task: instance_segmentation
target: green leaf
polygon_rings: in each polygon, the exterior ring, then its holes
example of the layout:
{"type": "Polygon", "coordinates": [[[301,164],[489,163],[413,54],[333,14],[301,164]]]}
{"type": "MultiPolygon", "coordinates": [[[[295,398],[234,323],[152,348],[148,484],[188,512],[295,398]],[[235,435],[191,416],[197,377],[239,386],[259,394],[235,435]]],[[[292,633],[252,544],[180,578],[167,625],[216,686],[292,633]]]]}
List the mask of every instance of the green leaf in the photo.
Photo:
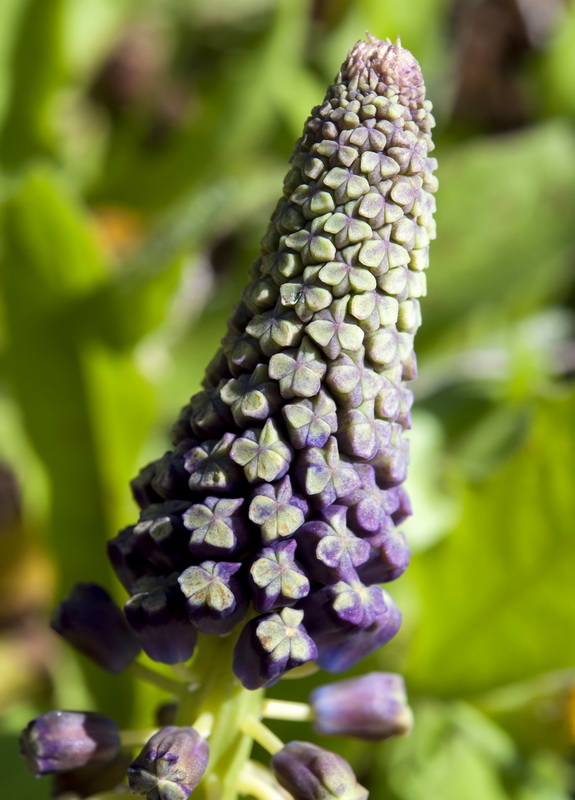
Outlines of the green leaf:
{"type": "Polygon", "coordinates": [[[533,127],[517,134],[475,140],[441,155],[440,184],[437,219],[439,235],[431,248],[432,267],[428,276],[429,296],[423,304],[424,324],[419,342],[420,351],[445,339],[461,344],[463,331],[490,331],[502,318],[527,313],[550,299],[561,297],[573,280],[572,267],[573,240],[571,220],[575,212],[575,142],[571,130],[563,123],[555,122],[533,127]]]}
{"type": "Polygon", "coordinates": [[[509,800],[509,796],[503,787],[500,771],[506,769],[515,756],[513,743],[504,733],[478,712],[463,703],[444,704],[434,701],[420,702],[415,708],[416,724],[413,732],[408,738],[389,741],[376,748],[370,783],[372,787],[384,787],[384,793],[377,795],[388,800],[425,800],[430,797],[446,800],[509,800]]]}
{"type": "MultiPolygon", "coordinates": [[[[4,243],[0,273],[8,334],[6,361],[7,378],[13,393],[19,403],[26,432],[46,470],[50,493],[49,543],[59,566],[61,590],[66,591],[78,580],[94,581],[111,586],[111,573],[105,558],[105,539],[113,531],[94,420],[93,398],[87,378],[87,357],[83,341],[62,312],[72,298],[100,280],[102,268],[82,214],[60,182],[46,170],[36,170],[28,175],[4,205],[0,220],[0,230],[4,243]]],[[[90,684],[102,707],[114,706],[120,719],[130,706],[130,692],[125,681],[117,678],[111,687],[108,678],[87,669],[90,684]]]]}
{"type": "Polygon", "coordinates": [[[572,489],[572,472],[575,455],[575,394],[558,399],[542,401],[537,406],[533,426],[523,446],[502,468],[481,483],[466,488],[461,519],[454,531],[440,544],[415,559],[410,571],[418,593],[421,613],[408,659],[407,672],[417,690],[450,696],[473,693],[572,665],[575,660],[575,639],[565,636],[575,614],[575,595],[572,590],[575,550],[572,523],[575,513],[575,495],[572,489]]]}
{"type": "Polygon", "coordinates": [[[9,171],[15,170],[32,157],[53,154],[55,149],[55,139],[53,127],[52,104],[56,91],[64,79],[64,16],[65,0],[27,0],[21,16],[17,37],[14,43],[9,64],[11,82],[3,126],[0,130],[0,163],[9,171]]]}

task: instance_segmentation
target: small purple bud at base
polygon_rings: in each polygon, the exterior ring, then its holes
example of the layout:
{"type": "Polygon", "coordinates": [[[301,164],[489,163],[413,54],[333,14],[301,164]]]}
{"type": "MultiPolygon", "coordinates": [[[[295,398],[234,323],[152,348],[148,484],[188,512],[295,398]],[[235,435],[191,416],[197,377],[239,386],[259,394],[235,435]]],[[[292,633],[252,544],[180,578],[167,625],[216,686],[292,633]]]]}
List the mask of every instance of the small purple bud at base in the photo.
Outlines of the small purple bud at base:
{"type": "Polygon", "coordinates": [[[312,692],[309,700],[314,712],[314,731],[321,735],[347,736],[369,740],[382,740],[394,736],[405,735],[411,731],[413,720],[413,715],[408,705],[404,681],[400,675],[389,673],[372,672],[363,676],[319,687],[312,692]]]}
{"type": "Polygon", "coordinates": [[[131,629],[121,610],[116,606],[107,592],[98,585],[89,583],[78,583],[72,590],[68,597],[57,607],[51,621],[51,627],[77,649],[109,672],[118,673],[127,668],[139,654],[141,647],[136,635],[131,629]]]}
{"type": "Polygon", "coordinates": [[[280,751],[272,757],[271,766],[276,778],[282,787],[288,791],[295,800],[367,800],[368,794],[367,790],[359,784],[349,764],[340,756],[310,743],[294,741],[289,743],[280,751]]]}
{"type": "Polygon", "coordinates": [[[169,726],[154,734],[128,769],[130,791],[134,794],[146,796],[150,800],[186,800],[200,782],[207,767],[209,755],[209,746],[194,728],[169,726]]]}
{"type": "Polygon", "coordinates": [[[20,739],[20,752],[26,760],[29,768],[38,776],[54,772],[61,772],[80,768],[93,761],[105,762],[110,760],[118,753],[120,746],[119,732],[115,722],[102,714],[93,712],[51,711],[31,721],[23,732],[20,739]]]}

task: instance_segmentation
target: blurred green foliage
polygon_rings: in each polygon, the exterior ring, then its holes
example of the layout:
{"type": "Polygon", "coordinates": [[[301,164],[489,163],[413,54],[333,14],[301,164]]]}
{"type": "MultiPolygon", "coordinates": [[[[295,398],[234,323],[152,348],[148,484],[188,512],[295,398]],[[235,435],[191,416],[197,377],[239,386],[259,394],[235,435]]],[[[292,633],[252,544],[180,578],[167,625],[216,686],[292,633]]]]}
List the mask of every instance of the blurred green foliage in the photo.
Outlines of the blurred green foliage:
{"type": "MultiPolygon", "coordinates": [[[[438,228],[418,344],[420,362],[410,481],[415,514],[406,527],[416,553],[410,571],[392,588],[404,611],[404,631],[369,665],[400,670],[407,676],[418,725],[410,738],[372,746],[336,741],[334,746],[352,760],[374,800],[567,800],[574,795],[575,690],[574,499],[572,477],[575,461],[574,325],[575,279],[575,92],[572,79],[575,48],[575,8],[562,0],[409,0],[211,0],[3,0],[0,11],[0,459],[15,473],[23,495],[20,511],[0,530],[0,693],[3,789],[7,797],[47,798],[48,786],[33,781],[15,757],[18,728],[37,712],[54,706],[99,707],[129,725],[148,725],[158,692],[100,674],[52,640],[45,623],[50,607],[76,580],[99,580],[123,597],[106,564],[103,543],[134,516],[127,481],[167,445],[169,423],[195,389],[220,337],[278,193],[291,147],[311,106],[318,103],[347,51],[366,29],[381,37],[398,35],[420,60],[436,110],[440,184],[438,228]]],[[[279,685],[277,695],[302,699],[317,677],[279,685]]],[[[301,737],[297,727],[277,725],[280,735],[301,737]]]]}

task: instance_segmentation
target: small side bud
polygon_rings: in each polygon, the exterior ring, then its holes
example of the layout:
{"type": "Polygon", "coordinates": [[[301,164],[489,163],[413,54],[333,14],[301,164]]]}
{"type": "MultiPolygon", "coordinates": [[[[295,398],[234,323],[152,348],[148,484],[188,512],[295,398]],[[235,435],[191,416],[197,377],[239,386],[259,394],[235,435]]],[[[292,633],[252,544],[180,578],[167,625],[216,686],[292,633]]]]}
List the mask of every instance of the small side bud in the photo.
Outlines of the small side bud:
{"type": "Polygon", "coordinates": [[[150,800],[186,800],[200,782],[207,767],[209,755],[209,746],[196,730],[190,727],[169,726],[154,734],[128,769],[129,790],[134,794],[146,796],[150,800]]]}
{"type": "Polygon", "coordinates": [[[295,800],[366,800],[368,796],[367,790],[359,784],[349,764],[340,756],[310,743],[295,741],[289,743],[280,751],[272,757],[271,766],[276,778],[282,787],[292,795],[295,800]]]}
{"type": "Polygon", "coordinates": [[[311,694],[309,700],[314,712],[314,731],[321,735],[346,736],[369,740],[382,740],[394,736],[406,735],[412,730],[413,716],[407,702],[407,697],[403,677],[397,674],[378,672],[373,672],[363,676],[342,681],[317,688],[311,694]]]}
{"type": "Polygon", "coordinates": [[[118,673],[127,668],[138,655],[141,649],[137,636],[131,629],[121,610],[116,606],[107,592],[98,585],[89,583],[77,583],[70,594],[56,609],[51,621],[51,627],[73,646],[109,672],[118,673]]]}
{"type": "Polygon", "coordinates": [[[120,747],[120,738],[117,725],[113,720],[101,714],[93,712],[51,711],[32,720],[24,730],[20,739],[20,752],[25,759],[30,770],[38,776],[55,772],[62,772],[80,768],[91,762],[108,762],[116,756],[120,747]]]}

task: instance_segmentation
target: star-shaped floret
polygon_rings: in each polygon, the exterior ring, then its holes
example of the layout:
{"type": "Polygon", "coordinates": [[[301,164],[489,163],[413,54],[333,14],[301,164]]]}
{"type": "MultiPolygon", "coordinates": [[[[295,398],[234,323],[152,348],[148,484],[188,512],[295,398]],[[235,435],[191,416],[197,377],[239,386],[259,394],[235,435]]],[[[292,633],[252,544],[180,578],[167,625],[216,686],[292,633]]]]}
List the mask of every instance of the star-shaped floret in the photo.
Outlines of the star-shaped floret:
{"type": "Polygon", "coordinates": [[[416,174],[423,170],[428,151],[428,147],[426,141],[420,136],[416,136],[413,132],[405,130],[397,130],[393,135],[391,144],[393,145],[388,151],[390,156],[397,162],[402,173],[407,174],[416,174]]]}
{"type": "Polygon", "coordinates": [[[326,370],[326,365],[317,349],[313,345],[308,337],[304,338],[298,350],[294,349],[275,354],[270,360],[268,370],[270,378],[279,381],[281,394],[286,399],[297,397],[313,397],[320,391],[321,382],[326,370]]]}
{"type": "Polygon", "coordinates": [[[406,265],[402,265],[390,269],[384,274],[378,277],[377,283],[380,290],[389,295],[394,296],[400,302],[406,299],[408,291],[408,285],[409,271],[406,265]]]}
{"type": "Polygon", "coordinates": [[[394,223],[402,217],[404,212],[401,207],[392,201],[389,193],[393,185],[391,180],[381,182],[376,186],[372,187],[372,191],[363,197],[360,202],[358,208],[358,215],[368,220],[372,228],[376,230],[385,225],[394,223]]]}
{"type": "Polygon", "coordinates": [[[362,173],[367,176],[370,184],[378,184],[382,179],[385,180],[398,173],[400,168],[396,161],[383,152],[375,152],[365,151],[361,157],[360,168],[362,173]]]}
{"type": "Polygon", "coordinates": [[[382,386],[380,391],[376,397],[374,409],[376,418],[384,420],[395,421],[400,413],[401,401],[401,397],[400,390],[390,379],[383,375],[381,376],[382,386]]]}
{"type": "Polygon", "coordinates": [[[372,232],[370,225],[354,216],[354,212],[357,204],[356,202],[350,202],[345,205],[343,210],[330,215],[324,224],[323,229],[327,232],[334,235],[335,246],[339,249],[355,243],[361,241],[371,238],[372,232]]]}
{"type": "Polygon", "coordinates": [[[382,488],[389,488],[400,485],[406,478],[409,459],[409,441],[402,437],[402,428],[401,424],[377,420],[376,424],[379,441],[379,448],[371,463],[374,468],[378,485],[382,488]]]}
{"type": "Polygon", "coordinates": [[[318,275],[320,267],[306,267],[303,275],[303,279],[296,282],[284,283],[281,288],[281,301],[284,306],[293,306],[296,313],[300,320],[307,322],[311,320],[316,312],[328,307],[332,300],[332,295],[329,290],[319,285],[318,275]]]}
{"type": "Polygon", "coordinates": [[[376,281],[373,275],[366,269],[337,260],[333,262],[329,262],[321,268],[318,278],[325,284],[332,287],[333,296],[337,298],[345,296],[351,291],[360,292],[360,293],[372,291],[376,288],[376,281]]]}
{"type": "Polygon", "coordinates": [[[404,247],[392,241],[393,235],[392,225],[377,230],[378,238],[365,242],[362,246],[358,256],[360,263],[369,268],[373,273],[377,277],[382,275],[390,269],[397,266],[409,263],[409,253],[404,247]]]}
{"type": "Polygon", "coordinates": [[[359,459],[369,460],[375,455],[378,449],[377,429],[374,414],[374,399],[365,401],[356,408],[343,410],[338,413],[338,419],[339,423],[337,437],[340,450],[350,456],[359,459]]]}
{"type": "Polygon", "coordinates": [[[346,296],[333,301],[329,308],[318,313],[312,322],[306,326],[306,333],[318,344],[329,359],[335,359],[342,350],[357,350],[363,342],[364,333],[357,325],[345,321],[347,316],[347,309],[350,297],[346,296]]]}
{"type": "Polygon", "coordinates": [[[387,140],[385,134],[374,127],[368,127],[360,126],[348,132],[343,136],[343,140],[358,149],[361,154],[365,151],[378,152],[382,152],[385,148],[387,140]]]}
{"type": "Polygon", "coordinates": [[[188,546],[191,553],[200,558],[219,557],[224,557],[246,542],[248,535],[247,525],[239,512],[244,502],[244,498],[221,498],[209,496],[202,503],[193,505],[183,514],[183,522],[186,529],[192,532],[188,546]]]}
{"type": "Polygon", "coordinates": [[[333,504],[336,499],[345,495],[359,487],[360,481],[351,464],[344,458],[340,457],[336,439],[331,435],[324,448],[308,447],[301,451],[296,468],[299,481],[307,495],[311,497],[314,503],[321,508],[333,504]]]}
{"type": "Polygon", "coordinates": [[[317,649],[302,623],[303,611],[285,607],[281,612],[264,615],[248,622],[239,638],[234,652],[233,671],[247,689],[255,689],[272,685],[286,672],[296,667],[313,660],[317,657],[317,649]]]}
{"type": "MultiPolygon", "coordinates": [[[[393,241],[407,249],[408,251],[414,248],[416,243],[416,238],[419,232],[419,229],[416,223],[407,216],[402,216],[402,218],[392,224],[391,238],[393,241]]],[[[424,242],[423,246],[426,246],[424,242]]]]}
{"type": "Polygon", "coordinates": [[[256,420],[264,420],[276,413],[281,401],[280,395],[276,384],[269,380],[267,364],[258,364],[253,372],[240,375],[238,379],[232,379],[226,382],[220,390],[220,397],[230,407],[235,423],[241,427],[256,420]]]}
{"type": "Polygon", "coordinates": [[[325,262],[331,260],[335,257],[336,250],[332,240],[322,235],[323,231],[323,224],[330,215],[328,214],[314,219],[309,224],[309,231],[307,228],[292,234],[286,238],[286,245],[299,253],[304,265],[325,262]]]}
{"type": "Polygon", "coordinates": [[[247,430],[242,437],[235,440],[230,452],[230,456],[236,463],[243,467],[246,478],[251,483],[262,481],[271,482],[279,479],[285,475],[289,468],[292,456],[291,448],[284,441],[274,420],[269,418],[261,430],[247,430]]]}
{"type": "Polygon", "coordinates": [[[230,371],[233,375],[238,375],[245,371],[252,371],[262,358],[262,352],[257,339],[246,332],[239,334],[230,331],[222,340],[222,348],[227,358],[228,364],[230,371]]]}
{"type": "Polygon", "coordinates": [[[315,185],[302,184],[298,186],[291,196],[290,199],[302,207],[302,211],[307,220],[330,213],[335,209],[335,204],[331,193],[324,190],[317,190],[315,185]]]}
{"type": "Polygon", "coordinates": [[[286,475],[282,480],[275,484],[265,484],[255,489],[249,509],[249,517],[251,521],[260,526],[264,543],[272,543],[280,539],[290,536],[303,524],[308,507],[307,503],[304,499],[293,494],[290,478],[286,475]]]}
{"type": "Polygon", "coordinates": [[[339,404],[345,407],[355,407],[364,401],[373,399],[381,389],[383,383],[381,377],[364,364],[364,358],[365,350],[363,346],[349,356],[342,354],[329,365],[326,382],[339,404]]]}
{"type": "Polygon", "coordinates": [[[244,589],[238,576],[242,563],[205,561],[198,565],[189,567],[178,578],[179,587],[186,598],[186,610],[193,623],[201,632],[223,634],[229,632],[244,614],[247,606],[244,589]]]}
{"type": "Polygon", "coordinates": [[[377,486],[375,472],[372,466],[368,464],[359,464],[354,467],[361,480],[361,486],[357,489],[339,500],[340,503],[348,508],[347,522],[351,529],[360,536],[368,536],[381,529],[387,514],[396,508],[388,500],[385,493],[377,486]]]}
{"type": "Polygon", "coordinates": [[[346,525],[347,508],[335,505],[326,508],[322,513],[323,520],[306,523],[296,534],[296,540],[298,544],[298,554],[312,578],[323,583],[332,583],[338,580],[353,580],[356,576],[356,567],[366,562],[370,554],[370,547],[368,543],[352,533],[346,525]]]}
{"type": "Polygon", "coordinates": [[[403,574],[409,565],[410,557],[410,550],[403,533],[397,530],[392,520],[387,517],[376,533],[367,540],[370,546],[370,557],[358,570],[361,580],[368,584],[383,583],[395,580],[403,574]]]}
{"type": "Polygon", "coordinates": [[[279,301],[275,308],[255,317],[245,330],[247,334],[256,338],[263,353],[268,357],[286,348],[296,346],[300,343],[303,333],[303,325],[293,310],[287,311],[279,301]]]}
{"type": "Polygon", "coordinates": [[[294,403],[286,404],[282,409],[291,443],[295,448],[300,449],[308,446],[323,447],[331,434],[337,431],[337,421],[336,406],[333,399],[321,388],[317,395],[311,399],[300,400],[294,403]]]}
{"type": "Polygon", "coordinates": [[[190,411],[189,422],[192,431],[198,436],[218,436],[223,434],[231,421],[229,411],[222,402],[219,395],[219,390],[226,381],[220,381],[217,387],[199,392],[191,398],[189,406],[190,411]]]}
{"type": "Polygon", "coordinates": [[[380,587],[367,586],[355,576],[346,581],[342,580],[321,589],[308,596],[303,605],[309,631],[320,648],[342,641],[368,628],[385,612],[386,608],[380,587]]]}
{"type": "Polygon", "coordinates": [[[156,569],[172,571],[184,567],[189,561],[189,554],[186,554],[186,537],[182,525],[181,514],[189,505],[184,501],[172,501],[163,503],[153,504],[142,510],[138,524],[134,526],[133,531],[134,539],[138,548],[149,560],[156,569]]]}
{"type": "Polygon", "coordinates": [[[272,547],[267,547],[260,551],[250,570],[250,578],[252,583],[255,609],[259,612],[268,612],[275,608],[294,605],[309,593],[310,585],[309,581],[302,569],[298,566],[295,560],[296,544],[295,540],[278,543],[272,547]]]}
{"type": "Polygon", "coordinates": [[[381,366],[388,368],[399,360],[398,347],[398,336],[397,331],[393,328],[382,328],[378,330],[367,334],[365,338],[365,347],[367,355],[370,361],[377,366],[381,366]]]}
{"type": "Polygon", "coordinates": [[[302,261],[298,254],[289,251],[284,248],[264,256],[262,263],[262,273],[270,275],[276,286],[280,286],[286,279],[290,279],[300,274],[303,270],[304,266],[302,261]]]}
{"type": "Polygon", "coordinates": [[[262,276],[250,282],[245,289],[242,296],[247,306],[252,313],[256,315],[274,307],[277,302],[279,294],[277,285],[271,277],[267,276],[262,276]]]}
{"type": "Polygon", "coordinates": [[[392,181],[392,186],[389,194],[391,199],[398,205],[402,207],[405,213],[411,213],[415,216],[418,215],[416,206],[419,202],[420,196],[422,191],[421,186],[422,182],[420,176],[409,177],[403,176],[396,176],[392,181]]]}
{"type": "Polygon", "coordinates": [[[236,437],[232,433],[227,433],[219,440],[208,440],[190,450],[186,455],[184,464],[189,476],[188,481],[190,489],[196,491],[227,492],[237,487],[241,482],[241,471],[230,457],[230,451],[236,437]]]}
{"type": "Polygon", "coordinates": [[[325,185],[335,190],[335,200],[338,205],[342,205],[350,201],[358,198],[365,194],[369,191],[369,184],[365,177],[356,174],[351,170],[338,167],[334,167],[324,176],[323,181],[325,185]]]}
{"type": "Polygon", "coordinates": [[[330,165],[337,166],[350,167],[357,158],[358,154],[356,149],[345,144],[338,140],[324,140],[313,145],[312,150],[318,153],[329,160],[330,165]]]}

